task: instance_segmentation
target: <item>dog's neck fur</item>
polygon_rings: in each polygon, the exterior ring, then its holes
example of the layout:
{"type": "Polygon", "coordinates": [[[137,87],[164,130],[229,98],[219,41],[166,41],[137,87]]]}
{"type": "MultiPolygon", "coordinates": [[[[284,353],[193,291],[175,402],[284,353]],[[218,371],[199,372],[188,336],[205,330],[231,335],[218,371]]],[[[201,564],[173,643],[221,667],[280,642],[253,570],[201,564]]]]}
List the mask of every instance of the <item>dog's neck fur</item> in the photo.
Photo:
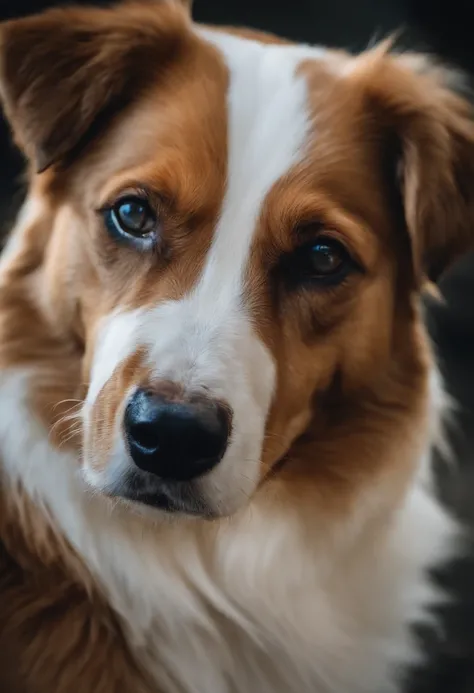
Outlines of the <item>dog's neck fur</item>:
{"type": "MultiPolygon", "coordinates": [[[[426,617],[426,608],[437,598],[424,573],[429,566],[446,557],[452,528],[420,476],[408,491],[397,512],[387,517],[387,508],[373,509],[384,493],[368,494],[341,526],[315,526],[314,507],[283,502],[285,490],[275,477],[237,517],[213,523],[195,520],[159,521],[137,515],[122,506],[111,507],[107,502],[86,492],[78,475],[78,454],[52,446],[48,431],[30,406],[30,378],[37,378],[42,368],[35,360],[11,367],[3,357],[0,378],[0,456],[2,467],[2,539],[13,558],[30,570],[60,562],[66,574],[89,590],[97,591],[116,613],[134,656],[165,693],[219,693],[253,691],[273,693],[389,692],[397,690],[389,667],[417,660],[408,624],[426,617]],[[22,558],[15,556],[21,544],[22,558]]],[[[436,377],[431,392],[432,422],[421,445],[402,440],[397,454],[408,457],[419,470],[426,471],[439,421],[440,395],[436,377]]],[[[14,233],[0,272],[4,280],[20,248],[14,233]]]]}

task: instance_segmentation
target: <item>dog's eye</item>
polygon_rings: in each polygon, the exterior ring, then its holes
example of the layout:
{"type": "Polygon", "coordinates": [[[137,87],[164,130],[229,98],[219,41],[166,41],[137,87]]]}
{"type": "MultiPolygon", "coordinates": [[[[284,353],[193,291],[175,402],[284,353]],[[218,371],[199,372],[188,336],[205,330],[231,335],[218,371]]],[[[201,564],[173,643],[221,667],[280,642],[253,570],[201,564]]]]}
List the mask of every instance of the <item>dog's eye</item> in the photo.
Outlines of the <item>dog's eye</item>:
{"type": "Polygon", "coordinates": [[[296,251],[292,274],[295,279],[316,284],[317,285],[337,284],[343,281],[349,273],[356,268],[356,264],[341,242],[328,237],[321,237],[315,242],[302,246],[296,251]]]}
{"type": "Polygon", "coordinates": [[[346,252],[342,245],[334,241],[323,239],[311,247],[308,259],[315,277],[333,275],[339,272],[344,264],[348,257],[346,252]]]}
{"type": "Polygon", "coordinates": [[[152,231],[156,223],[156,219],[146,203],[138,199],[127,199],[117,203],[113,210],[113,219],[115,224],[125,233],[137,236],[142,236],[152,231]]]}
{"type": "Polygon", "coordinates": [[[145,244],[156,239],[157,228],[159,224],[157,216],[145,199],[137,196],[130,196],[117,200],[113,205],[102,210],[106,226],[110,234],[117,239],[125,241],[129,240],[134,244],[145,242],[145,244]]]}

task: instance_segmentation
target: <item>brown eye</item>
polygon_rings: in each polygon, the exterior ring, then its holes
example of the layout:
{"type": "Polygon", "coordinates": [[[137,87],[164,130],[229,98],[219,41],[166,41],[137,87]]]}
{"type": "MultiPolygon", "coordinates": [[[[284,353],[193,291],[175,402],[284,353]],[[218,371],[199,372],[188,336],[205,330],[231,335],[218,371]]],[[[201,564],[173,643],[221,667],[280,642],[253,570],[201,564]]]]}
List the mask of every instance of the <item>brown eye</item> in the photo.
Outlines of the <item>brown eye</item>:
{"type": "Polygon", "coordinates": [[[107,229],[112,237],[121,242],[127,242],[135,247],[147,249],[151,243],[156,242],[159,223],[156,213],[151,208],[148,202],[143,198],[136,196],[130,196],[118,200],[112,206],[101,210],[107,229]]]}
{"type": "Polygon", "coordinates": [[[328,276],[338,272],[348,258],[348,254],[339,242],[328,240],[322,240],[311,247],[310,252],[310,258],[308,258],[315,276],[328,276]]]}
{"type": "Polygon", "coordinates": [[[287,275],[293,284],[303,284],[317,287],[319,286],[336,285],[344,280],[349,273],[357,269],[357,265],[342,243],[334,239],[322,236],[316,240],[299,248],[284,262],[287,268],[287,275]]]}
{"type": "Polygon", "coordinates": [[[135,235],[143,235],[152,231],[156,221],[156,219],[146,203],[140,200],[129,199],[118,203],[113,209],[114,218],[116,223],[122,231],[135,235]]]}

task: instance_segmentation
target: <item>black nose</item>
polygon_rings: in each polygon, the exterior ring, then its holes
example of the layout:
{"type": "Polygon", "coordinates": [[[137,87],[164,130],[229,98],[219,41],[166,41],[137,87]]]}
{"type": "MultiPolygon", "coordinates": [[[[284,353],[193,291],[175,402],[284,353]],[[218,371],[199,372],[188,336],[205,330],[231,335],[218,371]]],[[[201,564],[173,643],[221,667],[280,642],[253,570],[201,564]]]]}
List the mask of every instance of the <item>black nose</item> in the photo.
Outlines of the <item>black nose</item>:
{"type": "Polygon", "coordinates": [[[203,474],[219,463],[227,446],[231,424],[229,411],[221,404],[209,398],[202,398],[187,402],[173,400],[147,390],[138,389],[132,397],[126,409],[124,425],[130,453],[135,464],[141,469],[167,480],[183,481],[192,479],[203,474]]]}

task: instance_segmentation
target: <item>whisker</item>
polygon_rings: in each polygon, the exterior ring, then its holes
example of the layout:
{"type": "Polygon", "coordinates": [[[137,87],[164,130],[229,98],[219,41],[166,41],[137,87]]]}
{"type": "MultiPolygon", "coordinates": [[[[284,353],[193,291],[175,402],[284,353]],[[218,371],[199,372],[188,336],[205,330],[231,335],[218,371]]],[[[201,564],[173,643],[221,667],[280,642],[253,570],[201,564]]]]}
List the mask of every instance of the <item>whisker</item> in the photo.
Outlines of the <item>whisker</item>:
{"type": "Polygon", "coordinates": [[[53,405],[52,406],[52,411],[56,410],[57,408],[63,404],[66,404],[73,403],[73,405],[70,409],[83,405],[83,401],[78,399],[65,399],[57,402],[53,405]]]}
{"type": "Polygon", "coordinates": [[[56,431],[56,429],[69,421],[72,423],[77,422],[83,424],[77,413],[71,414],[66,414],[51,425],[49,433],[50,435],[56,431]]]}
{"type": "Polygon", "coordinates": [[[63,447],[65,445],[77,435],[79,434],[79,431],[74,431],[67,436],[63,438],[59,441],[59,447],[63,447]]]}

